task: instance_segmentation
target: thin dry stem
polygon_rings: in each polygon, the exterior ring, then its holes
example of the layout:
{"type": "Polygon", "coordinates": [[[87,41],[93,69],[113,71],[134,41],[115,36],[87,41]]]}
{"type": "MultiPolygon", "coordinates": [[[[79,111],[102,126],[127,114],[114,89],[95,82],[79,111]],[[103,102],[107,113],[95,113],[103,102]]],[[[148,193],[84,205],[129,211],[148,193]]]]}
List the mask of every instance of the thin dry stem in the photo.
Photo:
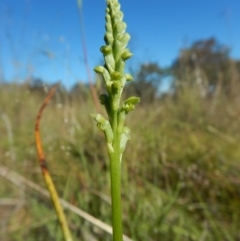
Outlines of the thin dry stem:
{"type": "Polygon", "coordinates": [[[60,224],[65,241],[72,241],[70,230],[69,230],[65,215],[62,208],[58,194],[47,167],[47,162],[46,164],[45,156],[43,151],[41,139],[40,134],[40,122],[42,114],[44,109],[47,105],[52,97],[58,86],[58,83],[51,88],[51,89],[49,93],[45,99],[38,112],[35,125],[35,137],[38,156],[39,161],[43,176],[49,192],[54,207],[60,224]]]}

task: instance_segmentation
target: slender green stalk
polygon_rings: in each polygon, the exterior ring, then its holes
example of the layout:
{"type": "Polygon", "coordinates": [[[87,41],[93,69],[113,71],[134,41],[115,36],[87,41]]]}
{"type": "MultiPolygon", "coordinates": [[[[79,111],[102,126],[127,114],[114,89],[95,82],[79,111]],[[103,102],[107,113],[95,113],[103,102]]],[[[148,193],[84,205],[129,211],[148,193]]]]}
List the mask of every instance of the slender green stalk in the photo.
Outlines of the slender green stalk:
{"type": "Polygon", "coordinates": [[[103,54],[105,62],[105,66],[98,66],[94,69],[97,73],[102,74],[107,92],[107,94],[99,95],[100,103],[104,105],[108,116],[108,120],[99,114],[94,114],[92,115],[97,122],[97,126],[105,133],[106,140],[110,162],[111,192],[112,206],[113,241],[122,241],[122,216],[121,193],[121,165],[122,155],[125,149],[127,141],[130,139],[130,129],[124,125],[125,119],[128,112],[132,111],[140,100],[138,97],[130,97],[121,104],[121,95],[124,87],[127,81],[133,81],[132,75],[124,73],[125,61],[133,55],[126,47],[131,36],[125,32],[126,28],[126,23],[122,21],[123,17],[118,0],[107,0],[106,17],[106,26],[105,24],[106,32],[104,39],[106,45],[101,47],[101,51],[103,54]]]}
{"type": "Polygon", "coordinates": [[[115,158],[111,159],[110,167],[111,181],[111,190],[112,208],[112,212],[113,218],[112,216],[113,228],[113,240],[122,240],[122,214],[121,195],[121,165],[120,161],[116,158],[114,159],[115,158]]]}

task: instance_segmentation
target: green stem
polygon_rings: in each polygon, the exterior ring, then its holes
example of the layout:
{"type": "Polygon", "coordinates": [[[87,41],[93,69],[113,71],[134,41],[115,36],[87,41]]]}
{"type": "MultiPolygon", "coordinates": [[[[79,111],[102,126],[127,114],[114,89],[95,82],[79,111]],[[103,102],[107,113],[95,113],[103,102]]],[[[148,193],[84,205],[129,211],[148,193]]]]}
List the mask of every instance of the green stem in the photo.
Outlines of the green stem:
{"type": "Polygon", "coordinates": [[[114,151],[110,156],[110,166],[111,188],[112,210],[112,216],[113,236],[113,241],[122,241],[122,214],[121,193],[121,163],[120,142],[120,135],[118,131],[118,109],[119,109],[118,105],[119,105],[117,100],[116,100],[112,102],[115,103],[115,104],[113,112],[113,119],[112,126],[114,138],[113,143],[113,147],[114,151]]]}
{"type": "Polygon", "coordinates": [[[111,185],[111,189],[112,209],[112,215],[113,235],[113,241],[122,241],[122,214],[121,195],[121,162],[119,156],[115,155],[113,155],[113,159],[111,161],[110,165],[111,185]]]}

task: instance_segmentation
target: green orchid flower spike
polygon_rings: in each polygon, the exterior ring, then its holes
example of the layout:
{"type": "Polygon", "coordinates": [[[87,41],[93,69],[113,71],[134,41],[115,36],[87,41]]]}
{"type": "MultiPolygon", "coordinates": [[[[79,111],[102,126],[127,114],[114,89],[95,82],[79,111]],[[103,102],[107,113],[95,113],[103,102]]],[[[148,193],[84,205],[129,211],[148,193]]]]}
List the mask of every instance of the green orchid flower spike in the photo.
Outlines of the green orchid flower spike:
{"type": "Polygon", "coordinates": [[[104,37],[105,45],[100,48],[104,58],[105,62],[104,66],[98,66],[94,69],[96,73],[101,74],[104,80],[107,94],[103,94],[99,97],[101,105],[104,105],[108,116],[108,120],[99,114],[92,114],[93,118],[97,121],[97,125],[105,134],[108,152],[110,160],[111,191],[112,205],[113,241],[122,241],[122,218],[121,195],[121,166],[122,156],[126,146],[127,142],[130,138],[130,129],[124,125],[127,114],[134,109],[136,104],[141,100],[137,97],[130,97],[121,104],[121,96],[125,85],[127,81],[132,81],[133,79],[131,75],[124,72],[126,60],[127,60],[133,55],[127,47],[130,37],[130,36],[126,31],[127,24],[123,21],[123,15],[118,0],[107,0],[106,17],[106,26],[105,24],[106,32],[104,37]]]}

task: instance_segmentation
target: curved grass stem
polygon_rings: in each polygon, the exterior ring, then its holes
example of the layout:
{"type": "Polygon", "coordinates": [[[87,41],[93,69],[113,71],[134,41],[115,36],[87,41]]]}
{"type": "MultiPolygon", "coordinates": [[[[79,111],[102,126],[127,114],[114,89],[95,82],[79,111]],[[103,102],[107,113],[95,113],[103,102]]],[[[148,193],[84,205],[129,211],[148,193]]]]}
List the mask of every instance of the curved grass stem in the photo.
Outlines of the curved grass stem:
{"type": "Polygon", "coordinates": [[[51,89],[49,93],[45,99],[38,112],[38,113],[35,124],[35,139],[39,162],[45,182],[49,192],[54,208],[58,218],[63,235],[65,241],[72,241],[71,233],[70,232],[62,206],[61,206],[59,197],[56,189],[50,174],[48,170],[46,161],[42,146],[41,138],[40,133],[40,122],[43,111],[52,97],[58,86],[58,83],[51,88],[51,89]]]}

